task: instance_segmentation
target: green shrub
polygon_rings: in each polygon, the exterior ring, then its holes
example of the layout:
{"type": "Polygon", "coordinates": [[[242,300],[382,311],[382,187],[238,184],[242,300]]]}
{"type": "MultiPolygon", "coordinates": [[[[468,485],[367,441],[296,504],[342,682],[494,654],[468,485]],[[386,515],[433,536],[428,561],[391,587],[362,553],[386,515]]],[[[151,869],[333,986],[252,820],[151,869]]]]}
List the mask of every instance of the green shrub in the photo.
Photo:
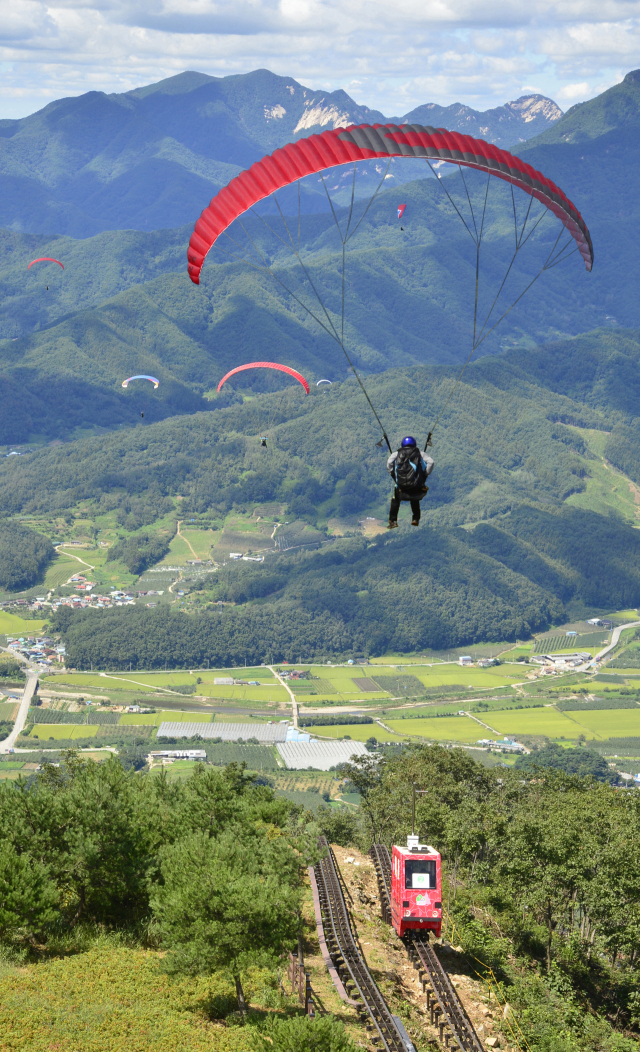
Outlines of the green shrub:
{"type": "Polygon", "coordinates": [[[310,1019],[305,1016],[297,1016],[284,1019],[270,1019],[256,1035],[256,1048],[261,1052],[355,1052],[355,1047],[341,1022],[333,1016],[327,1015],[310,1019]]]}

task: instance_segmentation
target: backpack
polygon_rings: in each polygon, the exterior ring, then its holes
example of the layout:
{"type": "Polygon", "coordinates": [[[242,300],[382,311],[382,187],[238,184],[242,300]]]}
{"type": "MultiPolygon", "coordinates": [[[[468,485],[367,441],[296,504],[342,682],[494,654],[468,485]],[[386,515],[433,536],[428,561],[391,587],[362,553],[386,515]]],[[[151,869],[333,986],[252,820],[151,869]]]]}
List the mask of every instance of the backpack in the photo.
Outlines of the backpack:
{"type": "Polygon", "coordinates": [[[419,449],[415,447],[401,447],[394,463],[394,475],[398,488],[405,491],[420,490],[425,486],[427,477],[426,467],[419,449]]]}

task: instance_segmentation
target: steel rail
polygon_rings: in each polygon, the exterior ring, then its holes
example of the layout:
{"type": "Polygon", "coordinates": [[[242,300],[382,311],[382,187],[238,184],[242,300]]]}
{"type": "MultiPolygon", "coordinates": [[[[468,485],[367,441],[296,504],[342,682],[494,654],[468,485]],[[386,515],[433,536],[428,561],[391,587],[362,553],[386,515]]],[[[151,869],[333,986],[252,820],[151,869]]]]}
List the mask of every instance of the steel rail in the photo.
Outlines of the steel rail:
{"type": "MultiPolygon", "coordinates": [[[[415,968],[419,971],[426,995],[432,1023],[438,1026],[441,1039],[447,1048],[452,1039],[459,1052],[483,1052],[483,1047],[453,985],[428,939],[428,935],[417,934],[405,937],[404,941],[415,968]]],[[[381,902],[383,919],[391,924],[391,904],[390,895],[391,873],[391,858],[387,846],[375,843],[370,852],[376,871],[381,902]]]]}
{"type": "Polygon", "coordinates": [[[373,1039],[374,1043],[381,1043],[386,1052],[415,1052],[414,1047],[397,1024],[369,970],[358,945],[356,936],[353,930],[345,900],[343,888],[334,854],[325,837],[320,837],[319,846],[327,851],[326,856],[314,867],[319,899],[326,939],[330,954],[337,971],[345,975],[345,985],[352,988],[351,994],[359,1003],[357,1009],[361,1015],[368,1015],[377,1034],[373,1039]]]}

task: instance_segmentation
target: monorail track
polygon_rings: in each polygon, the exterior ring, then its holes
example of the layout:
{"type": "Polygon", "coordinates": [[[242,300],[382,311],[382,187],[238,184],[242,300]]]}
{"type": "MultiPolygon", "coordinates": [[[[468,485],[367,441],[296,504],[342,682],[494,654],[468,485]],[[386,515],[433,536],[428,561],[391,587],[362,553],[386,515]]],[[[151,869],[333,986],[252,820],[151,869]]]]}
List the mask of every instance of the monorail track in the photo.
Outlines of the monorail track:
{"type": "Polygon", "coordinates": [[[326,840],[323,836],[318,843],[327,850],[327,855],[314,868],[325,938],[332,961],[359,1014],[364,1018],[369,1017],[368,1029],[373,1030],[372,1041],[388,1052],[416,1052],[399,1018],[392,1015],[372,976],[360,951],[346,905],[343,887],[334,855],[326,840]]]}
{"type": "MultiPolygon", "coordinates": [[[[451,1047],[461,1052],[483,1052],[483,1047],[467,1014],[448,976],[427,937],[417,934],[403,939],[409,954],[420,976],[426,995],[432,1023],[438,1027],[441,1041],[447,1048],[451,1047]]],[[[391,924],[390,886],[391,882],[391,858],[386,845],[375,844],[370,852],[375,866],[379,889],[383,920],[391,924]]]]}

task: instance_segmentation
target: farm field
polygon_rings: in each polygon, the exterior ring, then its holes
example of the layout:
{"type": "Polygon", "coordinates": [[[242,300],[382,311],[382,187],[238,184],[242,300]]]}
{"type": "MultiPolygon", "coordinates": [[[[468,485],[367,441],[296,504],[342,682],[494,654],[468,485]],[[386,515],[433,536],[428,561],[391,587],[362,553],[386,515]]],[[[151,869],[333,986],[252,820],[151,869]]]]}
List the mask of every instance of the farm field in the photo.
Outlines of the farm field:
{"type": "MultiPolygon", "coordinates": [[[[170,691],[178,686],[195,686],[198,695],[220,701],[240,701],[260,705],[278,702],[286,704],[289,700],[288,692],[264,669],[242,669],[227,670],[194,670],[193,674],[188,671],[169,673],[108,673],[104,674],[78,673],[63,674],[55,677],[55,683],[75,687],[108,690],[110,686],[133,690],[142,694],[165,689],[170,691]],[[239,678],[260,679],[264,686],[222,686],[214,684],[214,679],[233,675],[239,678]],[[196,683],[199,677],[202,683],[196,683]]],[[[172,698],[179,698],[179,691],[172,698]]]]}
{"type": "Polygon", "coordinates": [[[41,586],[43,596],[48,591],[66,583],[72,575],[88,571],[88,567],[74,559],[65,553],[61,553],[55,555],[46,572],[44,580],[41,586]]]}
{"type": "Polygon", "coordinates": [[[159,726],[163,721],[211,723],[213,714],[180,710],[164,710],[154,713],[125,713],[119,717],[118,726],[159,726]]]}
{"type": "Polygon", "coordinates": [[[150,776],[155,776],[159,775],[161,771],[165,771],[167,776],[170,780],[179,779],[190,777],[194,772],[197,761],[189,760],[177,760],[172,763],[165,766],[158,765],[153,767],[149,772],[150,776]]]}
{"type": "Polygon", "coordinates": [[[415,735],[438,741],[447,740],[465,742],[474,742],[483,738],[495,738],[496,736],[469,717],[452,717],[425,719],[397,720],[385,720],[385,723],[395,731],[405,735],[415,735]]]}
{"type": "Polygon", "coordinates": [[[523,678],[523,671],[522,666],[512,665],[495,666],[487,669],[471,668],[464,668],[457,665],[448,665],[443,667],[418,667],[412,670],[413,674],[428,688],[443,686],[461,685],[465,689],[469,688],[490,689],[495,687],[508,685],[523,678]]]}
{"type": "Polygon", "coordinates": [[[543,735],[553,739],[562,737],[576,739],[585,732],[580,726],[566,715],[552,708],[545,707],[526,710],[516,710],[512,712],[499,711],[490,713],[485,719],[502,735],[519,734],[543,735]]]}
{"type": "Polygon", "coordinates": [[[306,728],[313,736],[318,735],[327,738],[339,739],[347,735],[354,741],[365,742],[369,737],[374,737],[379,741],[398,741],[401,737],[387,731],[377,724],[356,724],[316,726],[306,728]]]}
{"type": "MultiPolygon", "coordinates": [[[[197,557],[203,560],[208,560],[211,556],[211,550],[215,543],[219,535],[220,531],[208,529],[202,529],[190,526],[185,526],[184,521],[181,526],[181,533],[184,538],[190,545],[197,557]]],[[[193,554],[189,554],[188,558],[194,558],[193,554]]]]}
{"type": "Polygon", "coordinates": [[[0,611],[0,634],[15,636],[33,636],[41,633],[45,621],[40,619],[36,620],[26,619],[22,618],[18,615],[4,611],[0,611]]]}
{"type": "MultiPolygon", "coordinates": [[[[620,668],[609,666],[611,669],[611,675],[615,675],[632,679],[636,679],[640,677],[640,667],[630,668],[620,668]]],[[[604,671],[599,674],[599,678],[607,675],[606,671],[604,671]]]]}
{"type": "Polygon", "coordinates": [[[483,737],[497,737],[492,732],[487,730],[469,716],[441,716],[433,720],[384,720],[385,724],[401,734],[409,734],[416,735],[440,742],[476,742],[483,737]]]}
{"type": "MultiPolygon", "coordinates": [[[[70,740],[70,739],[94,737],[100,728],[96,725],[49,724],[36,724],[30,735],[30,740],[48,740],[49,738],[70,740]]],[[[115,728],[109,728],[115,731],[115,728]]]]}
{"type": "Polygon", "coordinates": [[[640,736],[640,707],[636,710],[627,709],[590,710],[577,712],[571,712],[566,714],[574,718],[581,727],[586,728],[593,734],[603,738],[633,737],[640,736]]]}
{"type": "MultiPolygon", "coordinates": [[[[415,676],[426,689],[458,687],[465,690],[470,688],[489,689],[510,685],[515,681],[520,681],[525,674],[522,667],[514,664],[495,666],[489,669],[463,668],[454,662],[429,664],[415,662],[402,670],[355,666],[351,668],[328,668],[324,666],[311,666],[311,673],[333,686],[337,695],[346,695],[346,700],[353,700],[353,694],[357,695],[357,700],[384,701],[385,676],[389,677],[387,696],[396,696],[390,692],[395,680],[403,675],[415,676]],[[359,689],[354,680],[380,676],[381,691],[367,693],[359,689]]],[[[327,690],[321,692],[321,696],[329,695],[327,690]]],[[[295,685],[291,685],[295,694],[295,685]]]]}

